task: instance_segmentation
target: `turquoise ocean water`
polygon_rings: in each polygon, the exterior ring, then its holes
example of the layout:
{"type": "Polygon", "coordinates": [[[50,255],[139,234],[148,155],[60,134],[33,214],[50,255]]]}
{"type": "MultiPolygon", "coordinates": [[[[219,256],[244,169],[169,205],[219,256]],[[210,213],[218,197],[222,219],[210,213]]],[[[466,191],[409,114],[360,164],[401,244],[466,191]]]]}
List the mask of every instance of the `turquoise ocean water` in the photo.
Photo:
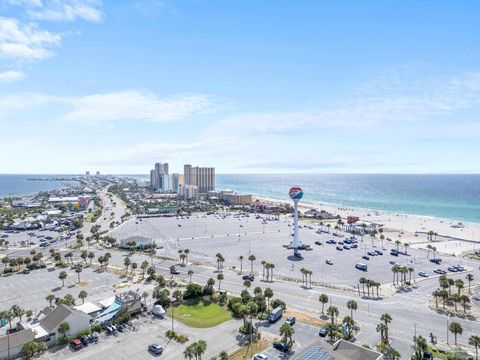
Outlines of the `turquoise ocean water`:
{"type": "MultiPolygon", "coordinates": [[[[304,201],[311,203],[326,203],[349,207],[355,207],[376,210],[398,212],[480,223],[480,175],[369,175],[343,174],[339,175],[309,174],[271,174],[267,175],[233,174],[224,175],[217,174],[217,189],[232,189],[240,192],[251,193],[255,195],[288,200],[288,188],[293,185],[298,185],[304,188],[304,201]]],[[[43,190],[48,190],[64,187],[65,182],[39,181],[27,181],[32,177],[48,177],[45,175],[0,175],[0,197],[13,195],[28,194],[43,190]]],[[[147,179],[147,175],[127,175],[133,177],[147,179]]]]}

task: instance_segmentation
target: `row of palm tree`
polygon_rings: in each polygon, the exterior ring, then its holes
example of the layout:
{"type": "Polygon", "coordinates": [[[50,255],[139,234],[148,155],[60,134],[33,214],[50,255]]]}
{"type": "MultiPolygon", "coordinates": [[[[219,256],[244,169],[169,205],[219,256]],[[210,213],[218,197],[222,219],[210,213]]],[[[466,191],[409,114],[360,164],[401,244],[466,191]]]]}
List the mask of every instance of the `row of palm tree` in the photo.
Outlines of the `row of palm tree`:
{"type": "Polygon", "coordinates": [[[365,288],[367,288],[367,296],[370,297],[370,289],[372,289],[372,297],[373,295],[374,297],[375,293],[373,288],[376,288],[376,292],[377,298],[381,298],[379,296],[379,288],[381,285],[381,283],[377,281],[365,278],[366,277],[362,277],[359,279],[359,283],[358,290],[360,296],[360,285],[362,285],[362,293],[364,297],[365,295],[365,288]]]}
{"type": "Polygon", "coordinates": [[[180,249],[178,250],[179,256],[179,262],[180,260],[181,264],[186,264],[184,263],[188,262],[188,255],[190,252],[190,250],[188,249],[180,249]]]}
{"type": "Polygon", "coordinates": [[[413,272],[414,274],[414,269],[413,267],[401,266],[393,266],[391,270],[393,274],[393,285],[399,284],[397,285],[403,286],[407,284],[407,273],[409,277],[408,282],[409,283],[411,283],[411,277],[413,272]]]}
{"type": "Polygon", "coordinates": [[[185,358],[190,360],[194,358],[197,360],[201,360],[202,359],[202,355],[206,352],[207,347],[207,343],[203,340],[198,341],[191,344],[186,347],[183,353],[185,358]]]}
{"type": "MultiPolygon", "coordinates": [[[[253,264],[256,259],[255,255],[251,254],[250,254],[247,259],[249,260],[251,264],[251,268],[250,273],[254,274],[253,273],[253,264]]],[[[242,255],[240,255],[238,259],[240,260],[240,273],[243,273],[243,264],[244,256],[242,255]]],[[[273,279],[273,274],[272,277],[273,279]]]]}
{"type": "Polygon", "coordinates": [[[28,310],[22,309],[19,305],[15,304],[8,310],[2,311],[0,313],[0,319],[4,319],[8,321],[9,325],[9,328],[12,329],[12,321],[17,318],[18,318],[20,322],[22,321],[22,317],[24,316],[31,317],[33,314],[32,310],[28,310]]]}
{"type": "Polygon", "coordinates": [[[306,286],[312,287],[312,284],[311,277],[313,273],[314,272],[310,270],[305,268],[301,268],[300,271],[302,274],[302,283],[306,286]]]}

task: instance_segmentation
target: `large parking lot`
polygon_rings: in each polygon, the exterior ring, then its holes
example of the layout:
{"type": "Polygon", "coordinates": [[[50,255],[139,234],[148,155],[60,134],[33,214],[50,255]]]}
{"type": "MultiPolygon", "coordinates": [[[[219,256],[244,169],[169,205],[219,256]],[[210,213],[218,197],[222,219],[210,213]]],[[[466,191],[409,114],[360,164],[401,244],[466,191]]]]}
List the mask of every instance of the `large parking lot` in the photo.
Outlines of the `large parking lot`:
{"type": "Polygon", "coordinates": [[[290,242],[292,229],[288,219],[282,216],[280,220],[266,221],[253,217],[235,217],[231,215],[223,217],[211,215],[202,217],[194,215],[189,218],[151,218],[140,220],[131,220],[114,232],[115,236],[121,238],[133,233],[151,238],[165,247],[160,252],[165,256],[177,258],[179,248],[190,249],[189,260],[216,265],[215,255],[220,252],[225,258],[225,267],[240,266],[239,256],[244,255],[243,268],[247,269],[251,266],[247,259],[250,251],[257,259],[254,268],[257,273],[262,273],[260,262],[264,260],[275,264],[274,274],[278,276],[301,278],[299,270],[303,267],[313,271],[312,280],[326,283],[356,286],[360,277],[366,277],[384,283],[391,283],[393,278],[391,261],[414,268],[411,279],[418,278],[418,272],[422,271],[427,272],[430,276],[434,275],[433,270],[438,267],[445,269],[451,265],[458,265],[458,260],[451,257],[444,257],[442,264],[437,265],[428,261],[426,252],[410,248],[407,255],[392,256],[389,251],[396,246],[385,240],[383,246],[383,255],[373,256],[368,260],[361,258],[369,251],[382,249],[381,240],[375,239],[373,245],[370,237],[358,238],[358,247],[354,249],[338,251],[335,245],[326,244],[326,240],[333,239],[340,241],[345,238],[335,237],[328,233],[317,234],[318,225],[305,222],[299,231],[301,242],[311,245],[312,251],[301,251],[305,259],[295,262],[292,257],[292,251],[283,247],[290,242]],[[368,271],[364,272],[354,268],[359,261],[368,265],[368,271]],[[325,259],[330,259],[334,265],[327,265],[325,259]],[[320,241],[323,245],[316,245],[314,241],[320,241]]]}
{"type": "Polygon", "coordinates": [[[47,295],[53,294],[57,297],[62,297],[66,294],[69,293],[75,297],[78,305],[82,302],[78,298],[78,293],[84,289],[88,294],[87,301],[94,299],[102,299],[113,295],[113,285],[120,282],[119,276],[106,272],[101,272],[85,267],[80,275],[82,283],[82,287],[73,282],[78,280],[77,274],[68,267],[64,269],[56,269],[52,267],[32,271],[28,274],[19,273],[1,277],[2,290],[0,293],[0,305],[1,309],[7,309],[16,304],[20,304],[23,308],[35,310],[45,307],[48,303],[45,299],[47,295]],[[62,287],[62,281],[58,278],[60,271],[66,271],[68,276],[65,282],[65,287],[62,287]]]}

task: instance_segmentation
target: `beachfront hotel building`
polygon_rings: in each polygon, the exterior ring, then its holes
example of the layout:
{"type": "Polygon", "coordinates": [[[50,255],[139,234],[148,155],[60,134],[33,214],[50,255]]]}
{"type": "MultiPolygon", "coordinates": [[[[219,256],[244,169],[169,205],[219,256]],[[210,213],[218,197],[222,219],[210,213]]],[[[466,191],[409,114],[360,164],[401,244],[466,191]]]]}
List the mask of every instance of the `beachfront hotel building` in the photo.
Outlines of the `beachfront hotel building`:
{"type": "Polygon", "coordinates": [[[155,191],[162,192],[167,192],[172,191],[173,187],[172,186],[172,178],[169,174],[169,163],[156,163],[154,167],[150,172],[150,184],[151,188],[155,191]]]}
{"type": "Polygon", "coordinates": [[[199,194],[206,194],[210,191],[215,190],[215,167],[200,167],[196,166],[194,167],[187,163],[184,167],[184,184],[186,185],[197,186],[199,194]]]}

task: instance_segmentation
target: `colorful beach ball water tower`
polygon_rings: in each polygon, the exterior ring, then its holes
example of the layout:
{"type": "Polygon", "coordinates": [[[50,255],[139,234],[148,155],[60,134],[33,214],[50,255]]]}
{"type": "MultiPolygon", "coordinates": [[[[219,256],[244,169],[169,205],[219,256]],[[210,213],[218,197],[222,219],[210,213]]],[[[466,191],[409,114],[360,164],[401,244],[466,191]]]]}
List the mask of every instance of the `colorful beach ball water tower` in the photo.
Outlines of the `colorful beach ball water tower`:
{"type": "Polygon", "coordinates": [[[299,246],[300,247],[301,243],[299,239],[298,230],[298,203],[303,197],[303,191],[301,187],[299,186],[294,186],[290,188],[289,193],[290,198],[293,200],[294,204],[294,237],[292,242],[291,245],[294,250],[294,256],[296,257],[300,257],[298,251],[299,246]]]}

